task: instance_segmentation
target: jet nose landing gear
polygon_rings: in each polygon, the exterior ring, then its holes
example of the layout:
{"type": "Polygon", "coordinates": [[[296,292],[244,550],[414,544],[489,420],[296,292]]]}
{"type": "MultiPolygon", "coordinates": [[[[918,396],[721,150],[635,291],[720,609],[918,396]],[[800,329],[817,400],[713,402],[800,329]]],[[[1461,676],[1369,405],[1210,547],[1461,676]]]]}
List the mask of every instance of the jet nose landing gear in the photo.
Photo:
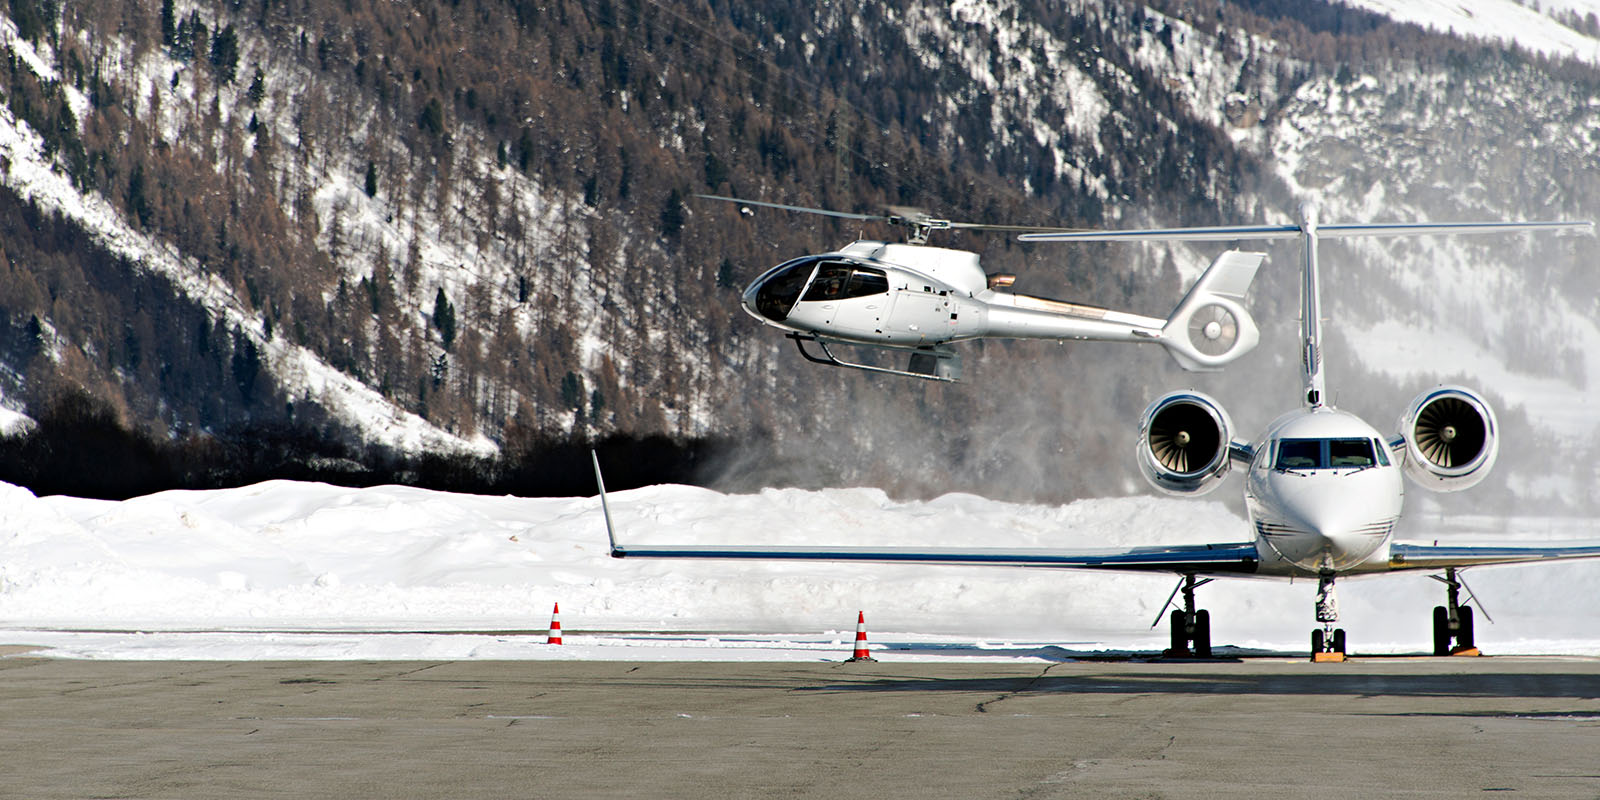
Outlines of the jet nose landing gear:
{"type": "Polygon", "coordinates": [[[1346,657],[1346,645],[1345,630],[1335,627],[1338,620],[1338,612],[1334,574],[1330,572],[1320,575],[1316,606],[1316,620],[1323,624],[1322,628],[1314,630],[1312,634],[1311,658],[1313,662],[1343,662],[1346,657]]]}

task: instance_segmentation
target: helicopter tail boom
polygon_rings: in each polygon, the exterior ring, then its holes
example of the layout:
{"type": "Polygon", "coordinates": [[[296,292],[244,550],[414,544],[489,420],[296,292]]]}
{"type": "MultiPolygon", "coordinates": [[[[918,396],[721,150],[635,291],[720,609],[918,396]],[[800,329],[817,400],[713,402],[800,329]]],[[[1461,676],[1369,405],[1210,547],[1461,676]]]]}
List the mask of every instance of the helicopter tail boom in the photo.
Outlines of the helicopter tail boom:
{"type": "Polygon", "coordinates": [[[1201,276],[1168,318],[1164,319],[1034,297],[996,292],[980,295],[987,303],[981,335],[992,337],[1161,343],[1181,366],[1192,371],[1215,371],[1251,350],[1259,341],[1259,330],[1242,302],[1265,256],[1261,253],[1231,250],[1221,254],[1201,276]]]}

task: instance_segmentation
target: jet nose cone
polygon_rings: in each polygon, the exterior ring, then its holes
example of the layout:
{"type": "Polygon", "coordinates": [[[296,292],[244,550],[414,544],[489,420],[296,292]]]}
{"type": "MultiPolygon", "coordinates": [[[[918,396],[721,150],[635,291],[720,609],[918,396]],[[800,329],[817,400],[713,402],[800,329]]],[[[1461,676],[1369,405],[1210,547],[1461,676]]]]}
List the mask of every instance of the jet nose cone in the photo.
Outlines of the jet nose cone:
{"type": "Polygon", "coordinates": [[[1293,560],[1308,569],[1346,569],[1363,562],[1379,548],[1392,528],[1393,516],[1364,504],[1350,504],[1346,498],[1324,495],[1303,496],[1281,509],[1288,527],[1299,532],[1293,560]]]}

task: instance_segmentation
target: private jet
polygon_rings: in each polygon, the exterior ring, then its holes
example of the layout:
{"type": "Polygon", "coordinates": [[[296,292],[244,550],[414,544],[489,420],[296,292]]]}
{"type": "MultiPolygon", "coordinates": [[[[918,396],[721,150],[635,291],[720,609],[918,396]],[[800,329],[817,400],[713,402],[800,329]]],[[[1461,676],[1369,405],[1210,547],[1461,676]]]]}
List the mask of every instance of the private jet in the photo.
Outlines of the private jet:
{"type": "Polygon", "coordinates": [[[1433,652],[1438,655],[1477,654],[1471,592],[1460,572],[1473,567],[1600,557],[1600,542],[1554,546],[1440,544],[1396,541],[1393,533],[1401,516],[1405,477],[1433,491],[1459,491],[1480,483],[1498,457],[1498,422],[1487,400],[1467,387],[1439,386],[1419,393],[1401,414],[1397,432],[1387,435],[1360,418],[1330,405],[1323,365],[1318,243],[1321,238],[1592,230],[1591,222],[1392,224],[1319,224],[1314,207],[1304,206],[1295,224],[1257,226],[1026,234],[1025,241],[1222,241],[1299,238],[1301,255],[1300,366],[1304,388],[1299,407],[1278,417],[1254,440],[1233,439],[1233,426],[1222,404],[1199,391],[1173,391],[1154,400],[1141,415],[1134,453],[1140,471],[1150,484],[1166,494],[1195,496],[1217,489],[1234,467],[1242,468],[1250,538],[1213,543],[1102,550],[723,546],[629,546],[619,543],[609,513],[597,458],[594,463],[612,554],[615,558],[781,559],[975,565],[1175,573],[1180,579],[1162,612],[1171,607],[1169,656],[1206,658],[1212,656],[1210,613],[1196,607],[1196,589],[1219,577],[1246,576],[1318,580],[1311,650],[1314,661],[1342,661],[1348,647],[1344,629],[1339,627],[1335,585],[1340,577],[1400,572],[1431,572],[1446,588],[1445,603],[1433,609],[1433,652]]]}

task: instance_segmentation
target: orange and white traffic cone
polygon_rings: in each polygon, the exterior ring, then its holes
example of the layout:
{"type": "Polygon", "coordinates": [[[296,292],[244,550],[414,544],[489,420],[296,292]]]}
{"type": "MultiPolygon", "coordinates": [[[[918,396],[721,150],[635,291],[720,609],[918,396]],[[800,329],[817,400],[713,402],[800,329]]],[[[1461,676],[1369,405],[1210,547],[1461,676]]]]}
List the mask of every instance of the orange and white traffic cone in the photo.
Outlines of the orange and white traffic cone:
{"type": "Polygon", "coordinates": [[[858,611],[858,623],[854,651],[852,656],[845,663],[860,662],[873,662],[877,661],[869,653],[864,621],[864,612],[858,611]]]}
{"type": "Polygon", "coordinates": [[[563,643],[559,607],[559,603],[555,603],[552,614],[552,618],[549,627],[547,644],[556,645],[562,645],[563,643]]]}

